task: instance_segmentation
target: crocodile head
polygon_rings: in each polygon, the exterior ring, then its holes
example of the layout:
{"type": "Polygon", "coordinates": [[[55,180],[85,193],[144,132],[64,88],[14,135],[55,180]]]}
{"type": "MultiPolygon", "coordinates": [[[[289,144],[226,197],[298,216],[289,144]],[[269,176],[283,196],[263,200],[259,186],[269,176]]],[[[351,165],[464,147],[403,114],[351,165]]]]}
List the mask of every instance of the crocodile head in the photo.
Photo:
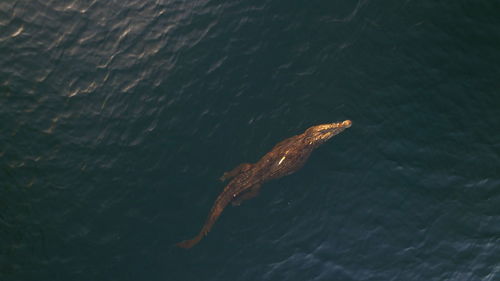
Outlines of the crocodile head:
{"type": "Polygon", "coordinates": [[[342,132],[347,128],[351,127],[352,123],[350,120],[344,120],[346,121],[336,123],[332,123],[319,125],[311,127],[305,131],[304,135],[306,140],[310,144],[319,145],[325,142],[334,136],[342,132]]]}

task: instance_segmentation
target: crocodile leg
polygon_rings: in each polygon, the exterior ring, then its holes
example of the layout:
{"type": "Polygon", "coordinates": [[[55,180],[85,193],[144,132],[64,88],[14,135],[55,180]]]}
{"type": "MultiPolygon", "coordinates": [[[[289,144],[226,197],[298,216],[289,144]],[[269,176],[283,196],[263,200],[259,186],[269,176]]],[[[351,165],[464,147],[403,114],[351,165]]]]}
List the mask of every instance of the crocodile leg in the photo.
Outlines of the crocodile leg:
{"type": "Polygon", "coordinates": [[[261,185],[259,184],[252,186],[249,191],[242,194],[238,196],[231,202],[232,206],[240,206],[243,201],[251,199],[257,196],[259,193],[261,185]]]}
{"type": "Polygon", "coordinates": [[[224,181],[230,179],[234,177],[240,173],[251,168],[252,165],[248,163],[243,163],[239,165],[232,170],[228,172],[225,172],[220,178],[219,177],[220,181],[224,181]]]}

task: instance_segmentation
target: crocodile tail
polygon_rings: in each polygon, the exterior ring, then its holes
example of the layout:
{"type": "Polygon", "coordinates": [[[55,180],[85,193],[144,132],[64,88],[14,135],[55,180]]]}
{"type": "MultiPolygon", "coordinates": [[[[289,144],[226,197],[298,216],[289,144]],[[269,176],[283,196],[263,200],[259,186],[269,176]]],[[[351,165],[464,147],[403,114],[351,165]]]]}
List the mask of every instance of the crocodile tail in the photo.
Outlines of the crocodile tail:
{"type": "Polygon", "coordinates": [[[188,249],[192,247],[198,243],[203,237],[204,236],[200,234],[198,235],[192,239],[188,240],[185,240],[176,244],[175,245],[180,248],[188,249]]]}
{"type": "Polygon", "coordinates": [[[232,198],[231,196],[223,192],[217,199],[202,229],[198,235],[193,238],[189,240],[185,240],[174,245],[178,247],[188,249],[192,247],[198,243],[204,236],[206,236],[224,209],[228,204],[232,198]]]}

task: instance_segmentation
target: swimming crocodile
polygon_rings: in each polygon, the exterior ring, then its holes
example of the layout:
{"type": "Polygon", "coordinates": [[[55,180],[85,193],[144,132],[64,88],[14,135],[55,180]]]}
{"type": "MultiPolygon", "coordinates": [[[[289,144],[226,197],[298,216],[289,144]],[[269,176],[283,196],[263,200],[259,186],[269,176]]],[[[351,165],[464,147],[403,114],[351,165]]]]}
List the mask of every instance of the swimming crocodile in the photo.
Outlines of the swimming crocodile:
{"type": "Polygon", "coordinates": [[[301,134],[286,139],[275,145],[273,149],[262,157],[258,162],[252,164],[248,163],[241,164],[232,170],[223,174],[221,181],[232,179],[217,198],[200,232],[194,238],[177,243],[176,246],[183,248],[190,248],[197,244],[204,236],[206,236],[226,206],[230,203],[234,206],[238,206],[244,201],[252,198],[258,195],[261,185],[265,182],[292,174],[300,169],[308,159],[312,151],[331,138],[352,125],[350,119],[342,122],[336,123],[324,124],[311,127],[301,134]]]}

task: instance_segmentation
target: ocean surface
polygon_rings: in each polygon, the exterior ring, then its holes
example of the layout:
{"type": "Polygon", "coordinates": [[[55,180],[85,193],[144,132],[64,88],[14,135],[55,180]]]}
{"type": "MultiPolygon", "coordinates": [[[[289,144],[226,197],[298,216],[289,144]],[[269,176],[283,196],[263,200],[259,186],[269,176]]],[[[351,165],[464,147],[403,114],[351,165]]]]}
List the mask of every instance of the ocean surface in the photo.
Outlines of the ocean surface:
{"type": "Polygon", "coordinates": [[[76,1],[2,0],[0,4],[0,281],[223,280],[316,280],[321,281],[401,280],[500,281],[500,1],[300,0],[165,0],[76,1]],[[300,133],[312,125],[342,121],[349,118],[354,125],[319,148],[299,172],[264,185],[259,196],[236,207],[228,207],[205,239],[189,251],[172,246],[198,233],[214,201],[225,186],[217,178],[241,162],[255,162],[281,140],[300,133]]]}

